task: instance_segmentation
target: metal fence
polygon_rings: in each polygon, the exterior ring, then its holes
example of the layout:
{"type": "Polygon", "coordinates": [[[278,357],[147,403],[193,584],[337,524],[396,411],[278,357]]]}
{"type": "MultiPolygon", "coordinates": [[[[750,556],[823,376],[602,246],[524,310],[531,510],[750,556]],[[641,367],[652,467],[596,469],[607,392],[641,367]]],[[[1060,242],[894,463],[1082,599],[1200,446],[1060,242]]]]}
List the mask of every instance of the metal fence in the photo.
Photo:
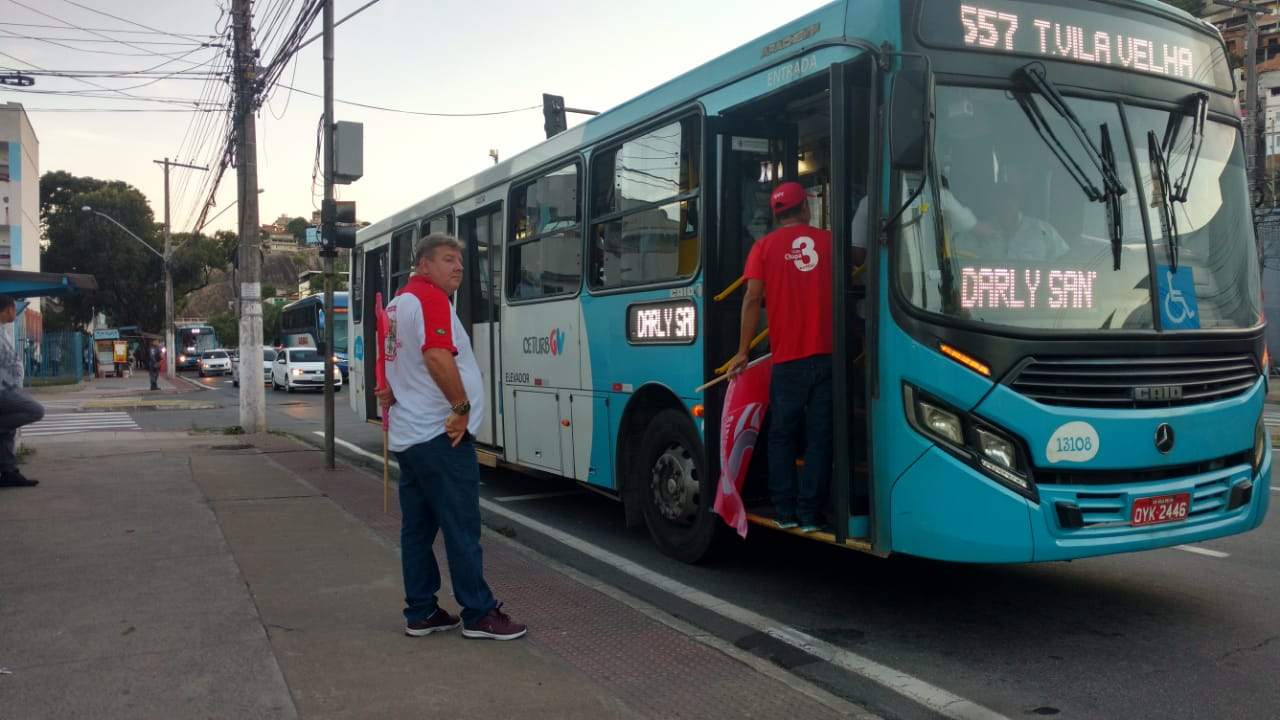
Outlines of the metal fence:
{"type": "Polygon", "coordinates": [[[89,344],[82,332],[45,332],[37,339],[20,336],[17,341],[24,357],[24,384],[30,386],[34,384],[81,381],[92,372],[90,366],[91,358],[86,352],[89,344]]]}

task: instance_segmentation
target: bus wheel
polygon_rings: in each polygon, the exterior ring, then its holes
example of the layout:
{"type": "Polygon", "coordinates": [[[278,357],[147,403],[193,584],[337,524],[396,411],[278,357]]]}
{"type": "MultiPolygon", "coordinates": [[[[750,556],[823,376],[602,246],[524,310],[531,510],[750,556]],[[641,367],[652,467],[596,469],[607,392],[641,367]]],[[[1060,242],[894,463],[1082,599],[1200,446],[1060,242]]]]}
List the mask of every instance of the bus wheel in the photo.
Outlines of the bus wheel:
{"type": "Polygon", "coordinates": [[[711,504],[714,497],[714,481],[706,472],[696,429],[685,412],[669,409],[657,414],[648,425],[642,443],[642,461],[638,466],[634,480],[643,484],[643,516],[655,544],[666,554],[687,563],[695,563],[705,558],[712,548],[717,529],[717,519],[712,512],[711,504]]]}

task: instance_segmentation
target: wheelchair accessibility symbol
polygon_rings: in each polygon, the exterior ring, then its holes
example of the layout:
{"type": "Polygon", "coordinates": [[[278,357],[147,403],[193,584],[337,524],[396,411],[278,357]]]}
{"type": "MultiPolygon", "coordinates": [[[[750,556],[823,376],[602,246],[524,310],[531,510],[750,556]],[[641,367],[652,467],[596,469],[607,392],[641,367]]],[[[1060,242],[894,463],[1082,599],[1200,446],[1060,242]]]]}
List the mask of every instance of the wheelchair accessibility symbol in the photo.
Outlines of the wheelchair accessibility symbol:
{"type": "Polygon", "coordinates": [[[1168,266],[1157,266],[1157,278],[1162,326],[1167,330],[1199,329],[1201,326],[1195,289],[1193,268],[1183,266],[1174,271],[1168,266]]]}

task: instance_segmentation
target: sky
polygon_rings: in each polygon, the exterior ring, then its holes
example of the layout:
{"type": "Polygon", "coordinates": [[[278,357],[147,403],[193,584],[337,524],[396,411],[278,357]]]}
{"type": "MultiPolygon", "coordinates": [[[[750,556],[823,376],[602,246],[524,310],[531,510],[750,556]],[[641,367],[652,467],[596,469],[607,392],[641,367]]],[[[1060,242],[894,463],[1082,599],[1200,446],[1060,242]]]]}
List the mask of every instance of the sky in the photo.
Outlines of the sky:
{"type": "MultiPolygon", "coordinates": [[[[506,159],[543,140],[541,93],[563,94],[569,107],[608,109],[825,4],[826,0],[716,0],[500,2],[488,0],[381,0],[335,30],[335,94],[338,99],[420,112],[475,113],[534,107],[540,109],[489,117],[445,118],[415,116],[337,104],[335,118],[364,124],[364,177],[338,189],[338,198],[356,201],[360,219],[375,222],[491,165],[490,148],[506,159]]],[[[148,98],[167,98],[168,104],[128,98],[72,78],[39,76],[31,94],[0,86],[0,102],[17,101],[26,105],[40,143],[40,170],[123,180],[142,190],[159,219],[163,217],[163,158],[216,168],[225,115],[190,112],[172,100],[217,102],[229,96],[227,84],[202,78],[164,80],[125,92],[148,98]],[[179,112],[80,112],[86,108],[183,110],[179,112]],[[75,97],[48,93],[78,91],[75,97]]],[[[202,48],[184,36],[213,35],[226,26],[230,0],[0,0],[0,73],[18,69],[134,72],[186,55],[158,69],[205,72],[219,65],[221,48],[202,48]],[[131,21],[169,34],[150,34],[131,21]]],[[[261,224],[283,215],[308,217],[319,204],[321,188],[311,183],[322,100],[277,87],[257,117],[261,224]]],[[[171,178],[173,231],[190,231],[208,195],[208,173],[175,169],[171,178]]],[[[266,31],[292,24],[303,0],[255,0],[254,15],[265,66],[284,33],[266,31]]],[[[323,89],[321,41],[304,48],[285,70],[280,82],[318,95],[323,89]]],[[[235,201],[235,174],[230,168],[222,181],[211,216],[235,201]]],[[[148,81],[137,77],[88,79],[89,83],[119,90],[148,81]]],[[[235,228],[236,210],[227,210],[206,231],[235,228]]],[[[336,0],[335,17],[340,19],[368,0],[336,0]]],[[[569,115],[570,126],[586,117],[569,115]]],[[[307,37],[321,29],[318,19],[307,37]]]]}

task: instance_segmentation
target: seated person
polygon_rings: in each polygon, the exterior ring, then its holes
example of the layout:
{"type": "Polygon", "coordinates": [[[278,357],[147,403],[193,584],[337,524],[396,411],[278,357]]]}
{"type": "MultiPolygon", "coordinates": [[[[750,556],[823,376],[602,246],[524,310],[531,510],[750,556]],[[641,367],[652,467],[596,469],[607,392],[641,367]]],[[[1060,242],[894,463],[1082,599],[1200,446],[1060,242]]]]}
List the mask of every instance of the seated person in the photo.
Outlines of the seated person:
{"type": "Polygon", "coordinates": [[[1004,171],[1004,179],[992,188],[996,208],[991,219],[979,222],[967,233],[955,233],[957,252],[970,254],[979,258],[1022,261],[1051,261],[1067,253],[1070,247],[1053,225],[1039,218],[1025,215],[1022,209],[1030,206],[1031,193],[1037,186],[1031,173],[1021,165],[1009,164],[1004,171]]]}

